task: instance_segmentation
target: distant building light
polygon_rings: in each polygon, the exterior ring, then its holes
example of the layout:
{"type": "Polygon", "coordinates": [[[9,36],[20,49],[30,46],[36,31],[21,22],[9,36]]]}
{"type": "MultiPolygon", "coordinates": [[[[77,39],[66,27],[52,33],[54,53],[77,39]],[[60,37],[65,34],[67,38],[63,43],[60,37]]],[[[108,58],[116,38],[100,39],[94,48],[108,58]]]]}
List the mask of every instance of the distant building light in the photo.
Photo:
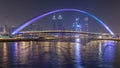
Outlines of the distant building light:
{"type": "Polygon", "coordinates": [[[86,18],[83,20],[88,21],[89,20],[88,17],[84,17],[86,18]]]}
{"type": "Polygon", "coordinates": [[[52,19],[52,20],[56,20],[55,14],[52,19]]]}
{"type": "Polygon", "coordinates": [[[99,38],[102,38],[102,36],[99,36],[99,38]]]}
{"type": "Polygon", "coordinates": [[[79,25],[77,25],[75,26],[80,28],[82,26],[79,25]]]}
{"type": "Polygon", "coordinates": [[[76,21],[79,21],[79,18],[76,18],[76,21]]]}
{"type": "Polygon", "coordinates": [[[63,19],[61,15],[60,16],[59,14],[58,19],[63,19]]]}

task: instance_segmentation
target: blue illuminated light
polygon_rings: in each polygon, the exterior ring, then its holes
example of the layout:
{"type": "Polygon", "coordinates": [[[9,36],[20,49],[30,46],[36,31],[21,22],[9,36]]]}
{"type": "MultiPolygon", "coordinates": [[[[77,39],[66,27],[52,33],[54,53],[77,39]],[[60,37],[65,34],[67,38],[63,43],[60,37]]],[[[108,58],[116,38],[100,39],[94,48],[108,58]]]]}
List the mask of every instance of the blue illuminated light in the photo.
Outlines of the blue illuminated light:
{"type": "Polygon", "coordinates": [[[77,25],[77,27],[82,27],[79,25],[77,25]]]}
{"type": "Polygon", "coordinates": [[[103,23],[105,22],[103,22],[99,19],[93,15],[85,11],[76,9],[61,9],[53,11],[52,11],[39,16],[34,18],[30,20],[24,24],[22,25],[14,31],[13,30],[12,35],[15,35],[16,34],[27,26],[39,19],[51,14],[64,11],[74,11],[82,13],[87,15],[93,18],[99,22],[103,27],[107,29],[107,30],[111,35],[115,35],[114,34],[110,28],[105,24],[103,23]]]}
{"type": "Polygon", "coordinates": [[[104,46],[107,46],[105,47],[110,46],[115,46],[116,44],[116,42],[114,41],[109,41],[105,42],[104,46]]]}

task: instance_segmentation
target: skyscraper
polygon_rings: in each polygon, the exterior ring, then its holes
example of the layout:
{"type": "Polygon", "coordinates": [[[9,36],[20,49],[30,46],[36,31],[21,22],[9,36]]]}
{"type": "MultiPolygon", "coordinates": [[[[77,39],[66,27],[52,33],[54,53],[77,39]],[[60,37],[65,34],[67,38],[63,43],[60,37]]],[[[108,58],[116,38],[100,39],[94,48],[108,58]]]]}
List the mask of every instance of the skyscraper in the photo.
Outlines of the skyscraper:
{"type": "Polygon", "coordinates": [[[63,24],[65,23],[63,23],[63,19],[62,15],[58,15],[58,17],[57,17],[54,15],[53,14],[52,20],[53,28],[51,29],[56,30],[64,30],[65,28],[63,24]]]}
{"type": "Polygon", "coordinates": [[[88,17],[85,17],[84,21],[85,19],[85,26],[84,31],[86,32],[90,31],[87,29],[89,28],[88,23],[88,17]]]}
{"type": "Polygon", "coordinates": [[[74,23],[73,24],[73,30],[76,31],[82,31],[82,27],[79,21],[79,18],[76,18],[74,23]]]}
{"type": "Polygon", "coordinates": [[[7,25],[4,25],[3,28],[3,33],[5,34],[9,34],[9,30],[7,25]]]}
{"type": "Polygon", "coordinates": [[[63,23],[63,19],[62,15],[59,15],[58,18],[57,23],[58,21],[58,30],[64,30],[65,29],[63,23]]]}
{"type": "Polygon", "coordinates": [[[57,30],[57,20],[55,15],[53,15],[52,20],[53,28],[51,29],[56,30],[57,30]]]}

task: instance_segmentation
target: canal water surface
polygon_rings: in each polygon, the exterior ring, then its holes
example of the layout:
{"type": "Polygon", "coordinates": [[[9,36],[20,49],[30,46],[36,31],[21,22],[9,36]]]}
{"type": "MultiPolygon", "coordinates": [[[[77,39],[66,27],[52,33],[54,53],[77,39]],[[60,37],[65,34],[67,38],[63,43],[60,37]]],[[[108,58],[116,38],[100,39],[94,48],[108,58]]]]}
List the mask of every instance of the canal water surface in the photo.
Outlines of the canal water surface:
{"type": "Polygon", "coordinates": [[[111,41],[98,41],[93,40],[89,41],[82,41],[79,39],[75,39],[75,41],[74,42],[64,41],[53,41],[55,40],[49,41],[45,41],[39,42],[41,41],[18,42],[0,42],[0,68],[119,68],[120,60],[120,44],[119,42],[111,41]]]}

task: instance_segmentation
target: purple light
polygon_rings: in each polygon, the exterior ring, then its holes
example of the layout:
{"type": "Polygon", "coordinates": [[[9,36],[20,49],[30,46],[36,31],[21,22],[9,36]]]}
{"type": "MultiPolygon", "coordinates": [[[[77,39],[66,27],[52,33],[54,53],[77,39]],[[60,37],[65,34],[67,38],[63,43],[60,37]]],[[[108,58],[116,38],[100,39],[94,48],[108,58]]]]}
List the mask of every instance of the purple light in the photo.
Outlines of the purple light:
{"type": "Polygon", "coordinates": [[[81,10],[75,9],[60,9],[58,10],[52,11],[39,16],[34,18],[30,20],[24,24],[22,25],[14,31],[13,30],[12,35],[15,35],[16,34],[27,26],[39,19],[51,14],[64,11],[74,11],[82,13],[87,15],[93,18],[100,23],[103,27],[107,29],[107,30],[111,35],[115,35],[114,34],[110,28],[105,24],[103,23],[105,22],[103,22],[99,19],[93,15],[87,12],[81,10]]]}
{"type": "Polygon", "coordinates": [[[113,41],[109,41],[105,43],[103,53],[103,58],[105,62],[105,64],[112,64],[115,58],[116,48],[116,43],[113,41]]]}

